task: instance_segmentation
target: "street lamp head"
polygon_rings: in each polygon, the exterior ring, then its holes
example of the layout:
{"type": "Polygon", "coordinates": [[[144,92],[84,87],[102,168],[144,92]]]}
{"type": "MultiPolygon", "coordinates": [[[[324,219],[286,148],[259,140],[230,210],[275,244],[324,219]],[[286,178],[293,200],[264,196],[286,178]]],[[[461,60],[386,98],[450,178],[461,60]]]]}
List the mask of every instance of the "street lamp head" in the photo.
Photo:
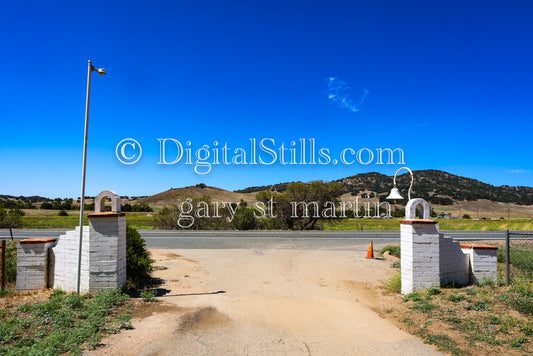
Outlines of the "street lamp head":
{"type": "MultiPolygon", "coordinates": [[[[91,72],[94,71],[95,71],[99,74],[100,78],[101,76],[107,74],[105,68],[97,68],[93,66],[91,65],[93,64],[90,64],[91,72]]],[[[88,62],[91,63],[91,61],[88,62]]]]}
{"type": "Polygon", "coordinates": [[[106,75],[107,74],[105,68],[95,68],[94,70],[97,71],[97,72],[101,78],[102,75],[106,75]]]}

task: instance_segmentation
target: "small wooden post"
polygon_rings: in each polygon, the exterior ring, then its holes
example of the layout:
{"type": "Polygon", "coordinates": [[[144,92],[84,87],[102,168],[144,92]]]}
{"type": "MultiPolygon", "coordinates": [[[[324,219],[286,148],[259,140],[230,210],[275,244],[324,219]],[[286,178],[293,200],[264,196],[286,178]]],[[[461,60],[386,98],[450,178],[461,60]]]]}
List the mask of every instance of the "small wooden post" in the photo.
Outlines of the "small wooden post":
{"type": "Polygon", "coordinates": [[[2,291],[5,290],[6,280],[6,241],[2,239],[1,250],[2,250],[1,255],[1,287],[2,291]]]}

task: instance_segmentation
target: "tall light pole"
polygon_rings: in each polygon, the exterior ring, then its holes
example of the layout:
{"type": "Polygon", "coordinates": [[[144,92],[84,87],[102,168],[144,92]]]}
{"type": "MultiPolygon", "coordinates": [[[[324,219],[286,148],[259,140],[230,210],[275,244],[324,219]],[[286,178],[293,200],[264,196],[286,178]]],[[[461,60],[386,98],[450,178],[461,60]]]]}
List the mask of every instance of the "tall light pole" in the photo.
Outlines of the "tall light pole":
{"type": "Polygon", "coordinates": [[[77,293],[80,293],[81,265],[82,250],[83,230],[84,206],[85,183],[86,173],[86,164],[87,150],[88,134],[89,112],[90,95],[91,73],[95,71],[100,74],[100,78],[103,74],[107,74],[105,68],[96,68],[92,65],[92,61],[89,59],[88,64],[87,91],[86,98],[85,125],[84,134],[84,148],[83,153],[82,176],[80,210],[80,214],[79,225],[80,229],[79,242],[78,258],[77,279],[77,287],[76,289],[77,293]]]}

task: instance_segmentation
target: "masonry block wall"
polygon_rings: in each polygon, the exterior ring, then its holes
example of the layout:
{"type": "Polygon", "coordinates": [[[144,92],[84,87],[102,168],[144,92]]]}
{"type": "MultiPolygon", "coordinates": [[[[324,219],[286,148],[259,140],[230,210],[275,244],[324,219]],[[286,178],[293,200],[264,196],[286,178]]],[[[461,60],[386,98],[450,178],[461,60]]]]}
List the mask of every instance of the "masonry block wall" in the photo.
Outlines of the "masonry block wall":
{"type": "MultiPolygon", "coordinates": [[[[82,256],[80,286],[80,292],[96,292],[108,289],[115,289],[121,287],[126,281],[126,218],[124,213],[110,212],[101,212],[88,215],[89,221],[89,226],[84,226],[82,245],[82,256]]],[[[78,251],[79,241],[79,226],[76,230],[70,231],[60,237],[57,246],[52,249],[51,256],[53,263],[53,287],[62,289],[66,291],[75,291],[77,282],[78,251]]]]}
{"type": "Polygon", "coordinates": [[[469,255],[464,253],[460,243],[451,239],[450,237],[445,237],[440,233],[439,246],[440,244],[440,272],[441,284],[454,284],[458,286],[463,286],[471,284],[470,267],[470,260],[469,255]]]}
{"type": "Polygon", "coordinates": [[[22,240],[17,247],[17,268],[16,291],[37,290],[47,288],[49,283],[48,276],[48,268],[49,264],[48,257],[48,250],[55,244],[56,240],[55,238],[32,238],[30,239],[22,240]]]}
{"type": "Polygon", "coordinates": [[[434,287],[440,287],[440,269],[439,234],[436,222],[432,220],[421,219],[415,220],[404,220],[400,221],[401,233],[401,278],[402,284],[401,288],[402,294],[408,294],[418,290],[422,290],[434,287]]]}
{"type": "Polygon", "coordinates": [[[479,284],[489,280],[497,282],[497,247],[489,245],[475,244],[461,244],[440,233],[437,222],[429,219],[400,220],[401,228],[401,275],[402,285],[401,290],[402,294],[406,294],[435,287],[439,287],[444,284],[454,284],[458,286],[463,286],[471,284],[479,284]]]}
{"type": "Polygon", "coordinates": [[[477,244],[461,244],[462,251],[469,257],[471,277],[471,283],[479,284],[488,281],[497,282],[497,247],[489,245],[477,244]]]}
{"type": "Polygon", "coordinates": [[[99,291],[112,288],[120,288],[126,281],[126,219],[124,213],[108,212],[88,214],[90,224],[89,263],[89,289],[92,291],[99,291]]]}
{"type": "MultiPolygon", "coordinates": [[[[80,231],[78,226],[75,230],[71,230],[60,236],[57,245],[50,250],[50,281],[53,288],[61,289],[67,291],[76,291],[77,287],[77,274],[79,250],[79,239],[80,231]]],[[[88,272],[90,243],[89,230],[89,226],[84,226],[83,229],[82,250],[81,265],[80,291],[89,291],[89,276],[88,272]]]]}
{"type": "MultiPolygon", "coordinates": [[[[95,198],[96,212],[88,215],[89,221],[89,226],[84,226],[82,232],[80,287],[80,292],[96,292],[108,289],[117,289],[126,283],[126,219],[125,214],[120,212],[120,197],[112,191],[103,191],[95,198]],[[113,212],[105,212],[105,202],[107,198],[111,198],[113,212]]],[[[59,241],[55,244],[56,239],[29,239],[21,241],[18,248],[17,265],[17,290],[33,290],[45,288],[55,288],[67,291],[77,291],[80,229],[78,226],[75,230],[68,231],[59,237],[59,241]]]]}

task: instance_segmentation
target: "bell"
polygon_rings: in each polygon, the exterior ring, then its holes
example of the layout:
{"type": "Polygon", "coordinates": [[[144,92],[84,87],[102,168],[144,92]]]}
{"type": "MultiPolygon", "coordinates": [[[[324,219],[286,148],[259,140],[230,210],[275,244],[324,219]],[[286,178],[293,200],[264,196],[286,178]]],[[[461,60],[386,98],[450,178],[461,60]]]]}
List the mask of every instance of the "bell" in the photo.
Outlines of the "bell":
{"type": "Polygon", "coordinates": [[[404,199],[400,194],[398,189],[395,187],[393,187],[389,195],[389,196],[386,197],[386,199],[395,199],[393,200],[400,199],[404,199]]]}

